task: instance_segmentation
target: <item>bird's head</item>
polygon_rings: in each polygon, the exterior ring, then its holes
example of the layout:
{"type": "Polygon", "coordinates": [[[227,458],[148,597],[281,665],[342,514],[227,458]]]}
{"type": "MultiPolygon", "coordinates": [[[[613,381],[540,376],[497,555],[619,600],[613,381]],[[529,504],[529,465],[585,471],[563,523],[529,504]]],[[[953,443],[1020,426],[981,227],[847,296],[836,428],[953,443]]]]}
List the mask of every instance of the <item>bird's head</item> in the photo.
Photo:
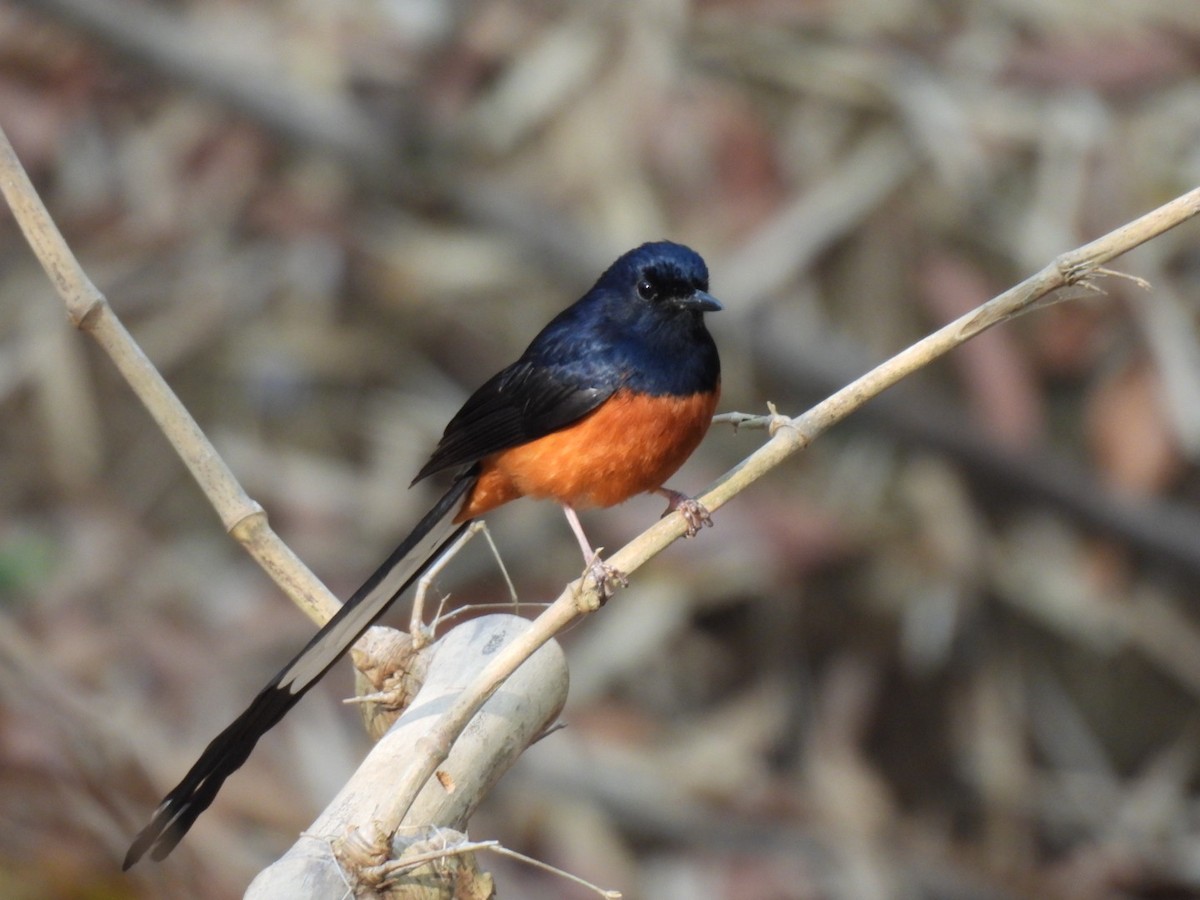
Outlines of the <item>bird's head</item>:
{"type": "Polygon", "coordinates": [[[622,299],[644,309],[668,311],[688,311],[697,314],[722,310],[722,304],[708,293],[708,269],[700,255],[686,246],[666,241],[644,244],[624,254],[600,277],[596,286],[620,295],[622,299]]]}

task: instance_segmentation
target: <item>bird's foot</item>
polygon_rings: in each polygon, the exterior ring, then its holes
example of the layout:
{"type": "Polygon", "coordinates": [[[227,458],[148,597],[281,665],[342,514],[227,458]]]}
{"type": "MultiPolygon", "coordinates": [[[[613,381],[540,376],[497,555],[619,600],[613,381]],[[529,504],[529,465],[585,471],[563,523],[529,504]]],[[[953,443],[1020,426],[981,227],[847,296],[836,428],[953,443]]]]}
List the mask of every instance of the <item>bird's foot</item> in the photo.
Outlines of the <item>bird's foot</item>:
{"type": "Polygon", "coordinates": [[[663,487],[659,493],[668,499],[668,505],[661,517],[665,517],[673,512],[678,511],[684,519],[687,526],[684,537],[690,538],[695,537],[703,527],[712,527],[713,521],[709,510],[698,501],[684,494],[663,487]]]}
{"type": "Polygon", "coordinates": [[[618,588],[628,587],[629,579],[625,573],[603,562],[597,550],[589,561],[584,577],[591,577],[596,586],[600,596],[601,606],[613,595],[618,588]]]}

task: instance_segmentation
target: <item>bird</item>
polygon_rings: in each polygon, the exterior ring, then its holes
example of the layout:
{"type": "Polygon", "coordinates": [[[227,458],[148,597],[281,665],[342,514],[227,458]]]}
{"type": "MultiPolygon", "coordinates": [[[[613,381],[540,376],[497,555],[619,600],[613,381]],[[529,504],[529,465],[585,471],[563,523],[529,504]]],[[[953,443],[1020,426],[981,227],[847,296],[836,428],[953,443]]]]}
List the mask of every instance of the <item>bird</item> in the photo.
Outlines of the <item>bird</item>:
{"type": "Polygon", "coordinates": [[[664,516],[676,510],[684,517],[689,537],[712,520],[702,504],[664,485],[699,445],[712,420],[721,389],[720,357],[703,315],[724,308],[710,293],[707,264],[695,250],[667,240],[642,244],[619,257],[581,298],[555,316],[534,338],[520,357],[477,389],[450,420],[432,454],[413,480],[414,484],[439,472],[454,472],[450,487],[359,589],[225,730],[215,737],[177,786],[164,797],[147,826],[135,837],[123,863],[126,871],[148,853],[153,860],[165,859],[213,800],[226,779],[246,761],[256,744],[384,612],[478,517],[520,497],[553,499],[561,505],[585,559],[585,576],[594,579],[603,599],[627,578],[606,564],[587,539],[576,512],[582,509],[613,506],[641,493],[657,493],[669,501],[664,516]]]}

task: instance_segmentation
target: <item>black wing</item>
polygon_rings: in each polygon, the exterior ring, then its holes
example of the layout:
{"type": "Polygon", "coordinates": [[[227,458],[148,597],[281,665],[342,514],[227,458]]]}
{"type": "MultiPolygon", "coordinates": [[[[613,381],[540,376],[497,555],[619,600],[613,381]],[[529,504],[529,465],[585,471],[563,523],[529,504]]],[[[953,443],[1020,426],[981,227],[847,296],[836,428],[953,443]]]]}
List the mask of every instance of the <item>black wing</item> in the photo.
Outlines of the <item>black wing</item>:
{"type": "Polygon", "coordinates": [[[475,462],[493,453],[545,436],[581,418],[595,409],[616,391],[619,381],[615,374],[597,380],[594,369],[584,377],[578,368],[545,366],[523,359],[500,372],[477,390],[450,421],[435,451],[414,479],[414,483],[436,472],[475,462]]]}

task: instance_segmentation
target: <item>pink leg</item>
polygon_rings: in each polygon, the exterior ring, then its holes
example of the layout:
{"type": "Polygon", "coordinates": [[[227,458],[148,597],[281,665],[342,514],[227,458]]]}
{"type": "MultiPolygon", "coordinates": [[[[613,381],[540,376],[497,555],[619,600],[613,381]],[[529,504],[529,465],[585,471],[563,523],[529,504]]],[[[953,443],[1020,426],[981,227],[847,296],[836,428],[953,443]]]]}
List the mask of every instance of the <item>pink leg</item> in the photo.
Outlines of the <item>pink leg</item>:
{"type": "Polygon", "coordinates": [[[562,504],[564,513],[575,535],[583,554],[587,571],[595,582],[603,600],[607,599],[617,587],[628,587],[628,578],[625,574],[601,561],[599,551],[592,548],[584,532],[575,510],[570,505],[562,504]]]}
{"type": "Polygon", "coordinates": [[[668,506],[663,517],[677,510],[683,517],[688,526],[684,536],[689,538],[693,537],[704,527],[711,527],[713,523],[709,511],[698,501],[681,493],[665,487],[660,487],[653,492],[668,499],[668,506]]]}

